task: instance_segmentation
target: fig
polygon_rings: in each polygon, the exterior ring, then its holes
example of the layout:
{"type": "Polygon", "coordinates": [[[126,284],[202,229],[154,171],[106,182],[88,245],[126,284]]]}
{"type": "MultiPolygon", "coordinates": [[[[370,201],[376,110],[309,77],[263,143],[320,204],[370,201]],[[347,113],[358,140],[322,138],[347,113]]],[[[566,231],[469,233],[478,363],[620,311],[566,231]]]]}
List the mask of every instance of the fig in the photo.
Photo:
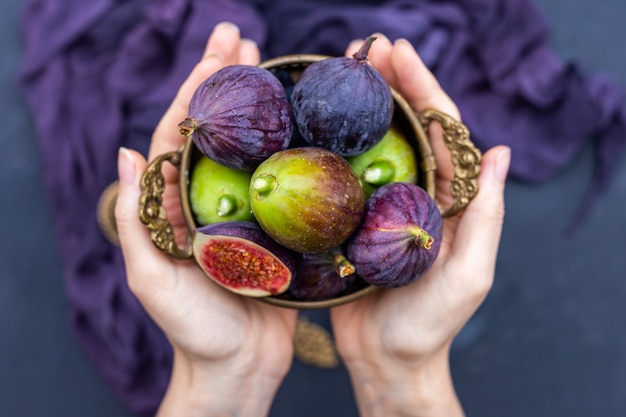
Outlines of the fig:
{"type": "Polygon", "coordinates": [[[384,185],[377,189],[367,201],[363,222],[347,244],[347,255],[356,267],[359,276],[369,284],[384,288],[395,288],[405,286],[416,280],[429,270],[437,257],[440,249],[443,227],[442,217],[435,202],[425,190],[416,184],[396,182],[384,185]]]}
{"type": "Polygon", "coordinates": [[[232,169],[218,163],[203,155],[193,166],[189,184],[189,196],[191,209],[199,225],[205,225],[218,222],[231,221],[254,221],[249,202],[249,185],[252,172],[232,169]]]}
{"type": "MultiPolygon", "coordinates": [[[[291,95],[295,84],[295,80],[293,71],[282,67],[276,68],[270,68],[269,71],[278,79],[285,89],[288,98],[291,106],[291,95]]],[[[302,136],[297,128],[293,128],[292,135],[290,141],[289,147],[292,148],[298,147],[309,146],[308,142],[306,142],[302,136]]]]}
{"type": "Polygon", "coordinates": [[[360,178],[367,198],[379,187],[391,182],[401,182],[416,183],[418,176],[416,156],[414,150],[404,135],[395,127],[391,127],[380,142],[367,151],[359,155],[347,158],[347,160],[360,178]]]}
{"type": "Polygon", "coordinates": [[[234,169],[252,170],[271,154],[288,147],[293,130],[293,113],[284,88],[280,82],[269,70],[250,65],[230,65],[219,70],[204,81],[195,91],[189,104],[188,118],[178,124],[179,132],[185,136],[191,136],[195,145],[204,155],[221,164],[234,169]]]}
{"type": "Polygon", "coordinates": [[[352,156],[365,152],[381,140],[391,124],[394,108],[393,98],[389,86],[379,72],[368,64],[367,56],[372,43],[377,37],[367,37],[360,50],[351,57],[333,57],[314,62],[305,68],[295,85],[291,97],[294,119],[297,128],[306,141],[311,145],[325,148],[343,156],[352,156]]]}
{"type": "Polygon", "coordinates": [[[344,158],[326,149],[315,147],[300,147],[281,151],[274,154],[261,163],[252,175],[250,186],[250,203],[255,218],[266,233],[282,245],[297,252],[323,252],[341,244],[354,232],[360,223],[365,205],[365,196],[357,176],[344,158]]]}
{"type": "Polygon", "coordinates": [[[297,272],[288,289],[287,293],[295,299],[313,301],[329,299],[346,292],[354,283],[357,277],[355,267],[345,256],[339,246],[328,251],[321,253],[304,253],[296,255],[297,272]]]}
{"type": "Polygon", "coordinates": [[[292,253],[278,244],[264,233],[262,229],[255,223],[243,221],[236,222],[220,222],[198,228],[193,232],[193,251],[195,259],[206,275],[218,284],[235,293],[253,297],[261,297],[280,294],[286,291],[295,273],[295,263],[292,253]]]}

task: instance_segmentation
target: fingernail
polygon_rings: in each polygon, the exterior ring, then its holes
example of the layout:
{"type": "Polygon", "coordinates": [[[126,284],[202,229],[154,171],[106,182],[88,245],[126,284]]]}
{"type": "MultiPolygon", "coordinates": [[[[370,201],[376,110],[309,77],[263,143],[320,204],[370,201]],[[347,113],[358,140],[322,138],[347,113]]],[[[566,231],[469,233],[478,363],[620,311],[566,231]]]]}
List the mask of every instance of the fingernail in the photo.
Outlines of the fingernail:
{"type": "Polygon", "coordinates": [[[410,46],[410,42],[407,39],[403,38],[399,38],[395,40],[394,44],[402,43],[405,44],[409,44],[410,46]]]}
{"type": "Polygon", "coordinates": [[[213,59],[218,59],[218,60],[223,62],[224,60],[224,59],[223,55],[217,52],[213,52],[208,54],[203,57],[204,60],[213,59]]]}
{"type": "Polygon", "coordinates": [[[235,24],[231,22],[227,21],[225,21],[218,23],[215,27],[215,29],[222,28],[228,28],[238,33],[240,33],[240,31],[239,27],[235,24]]]}
{"type": "Polygon", "coordinates": [[[120,147],[118,153],[118,173],[120,182],[127,184],[133,184],[135,177],[135,163],[132,155],[128,149],[124,147],[120,147]]]}
{"type": "Polygon", "coordinates": [[[253,39],[247,38],[242,38],[241,41],[241,43],[245,43],[249,44],[249,45],[254,47],[258,47],[257,43],[253,39]]]}
{"type": "Polygon", "coordinates": [[[494,172],[495,176],[499,181],[504,182],[506,179],[509,169],[511,156],[511,152],[510,148],[506,147],[506,148],[500,151],[496,157],[495,161],[495,165],[494,172]]]}

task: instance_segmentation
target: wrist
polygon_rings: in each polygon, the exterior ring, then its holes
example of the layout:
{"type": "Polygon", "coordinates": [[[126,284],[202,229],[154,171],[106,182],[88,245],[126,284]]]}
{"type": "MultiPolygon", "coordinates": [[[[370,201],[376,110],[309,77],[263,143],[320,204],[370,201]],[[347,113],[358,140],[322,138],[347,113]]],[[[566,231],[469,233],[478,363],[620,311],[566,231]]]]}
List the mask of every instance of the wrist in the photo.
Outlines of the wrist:
{"type": "Polygon", "coordinates": [[[255,371],[228,360],[207,364],[192,360],[175,350],[172,373],[169,386],[158,413],[158,417],[180,416],[195,417],[229,417],[233,416],[250,417],[258,417],[268,415],[272,401],[282,380],[282,376],[270,375],[255,371]]]}
{"type": "Polygon", "coordinates": [[[456,417],[463,417],[464,413],[455,392],[449,366],[448,348],[444,348],[434,355],[417,363],[409,363],[391,360],[386,362],[378,360],[370,361],[365,357],[345,363],[350,375],[361,417],[385,417],[391,415],[399,417],[433,417],[437,416],[456,417]]]}

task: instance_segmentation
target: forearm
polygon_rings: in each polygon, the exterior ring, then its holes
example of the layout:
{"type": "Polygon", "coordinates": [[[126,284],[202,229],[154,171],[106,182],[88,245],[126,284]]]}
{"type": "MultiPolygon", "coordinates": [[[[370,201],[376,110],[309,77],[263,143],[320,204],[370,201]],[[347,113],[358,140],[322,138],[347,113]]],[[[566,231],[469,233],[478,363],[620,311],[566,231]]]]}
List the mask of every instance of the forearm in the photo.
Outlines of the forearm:
{"type": "Polygon", "coordinates": [[[439,357],[432,358],[426,363],[397,368],[391,367],[384,368],[364,360],[347,364],[361,417],[386,417],[390,416],[399,417],[463,417],[464,413],[454,389],[450,373],[447,352],[442,352],[439,357]]]}
{"type": "Polygon", "coordinates": [[[174,365],[168,389],[160,407],[157,417],[177,417],[182,416],[193,417],[262,417],[268,414],[273,400],[280,383],[278,379],[261,375],[240,375],[234,364],[230,369],[226,368],[219,369],[204,366],[194,365],[180,355],[174,354],[174,365]]]}

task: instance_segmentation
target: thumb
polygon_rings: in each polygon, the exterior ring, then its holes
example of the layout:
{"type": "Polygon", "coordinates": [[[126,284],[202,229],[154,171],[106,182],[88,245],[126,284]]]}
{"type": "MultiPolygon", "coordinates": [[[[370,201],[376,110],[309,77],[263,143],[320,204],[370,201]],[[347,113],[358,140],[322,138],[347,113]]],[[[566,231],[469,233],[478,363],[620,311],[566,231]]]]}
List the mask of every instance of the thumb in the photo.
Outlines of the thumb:
{"type": "Polygon", "coordinates": [[[485,277],[492,277],[504,219],[504,188],[510,162],[510,149],[505,146],[497,146],[484,153],[480,176],[478,180],[479,190],[477,194],[466,208],[459,223],[450,259],[457,259],[466,267],[485,277]]]}
{"type": "Polygon", "coordinates": [[[152,243],[148,230],[141,222],[138,217],[139,201],[141,192],[139,183],[141,174],[145,169],[147,164],[142,155],[121,146],[118,153],[118,173],[119,179],[117,203],[115,209],[115,214],[120,244],[124,255],[125,263],[129,279],[136,274],[132,272],[154,265],[155,253],[159,251],[152,243]]]}

